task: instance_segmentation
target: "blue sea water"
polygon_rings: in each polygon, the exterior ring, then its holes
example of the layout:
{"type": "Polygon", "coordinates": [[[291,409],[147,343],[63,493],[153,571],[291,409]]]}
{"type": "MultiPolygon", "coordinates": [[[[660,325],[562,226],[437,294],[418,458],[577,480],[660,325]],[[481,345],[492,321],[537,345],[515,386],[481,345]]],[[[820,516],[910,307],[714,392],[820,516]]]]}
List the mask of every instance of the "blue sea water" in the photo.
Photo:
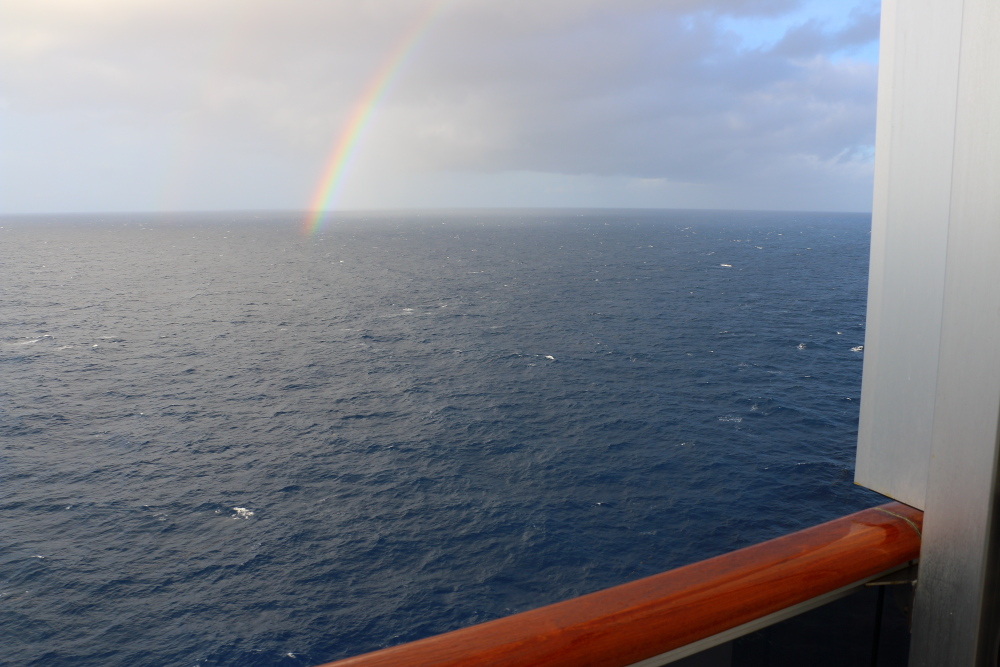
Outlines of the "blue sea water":
{"type": "Polygon", "coordinates": [[[870,220],[868,215],[597,210],[342,214],[311,238],[299,234],[300,218],[287,214],[6,218],[0,221],[0,627],[2,664],[59,666],[308,665],[408,641],[590,592],[787,533],[880,502],[880,497],[852,484],[861,372],[870,220]]]}

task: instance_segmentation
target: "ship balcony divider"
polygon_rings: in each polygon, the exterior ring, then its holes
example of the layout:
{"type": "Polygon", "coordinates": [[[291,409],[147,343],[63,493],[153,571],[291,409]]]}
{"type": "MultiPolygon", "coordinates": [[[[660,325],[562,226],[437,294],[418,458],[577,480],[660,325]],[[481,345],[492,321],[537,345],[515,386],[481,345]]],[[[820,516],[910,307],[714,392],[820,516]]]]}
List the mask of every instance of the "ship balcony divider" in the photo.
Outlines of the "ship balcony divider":
{"type": "MultiPolygon", "coordinates": [[[[499,619],[326,664],[321,667],[470,667],[474,666],[519,667],[654,667],[684,660],[837,600],[875,583],[913,578],[897,574],[915,565],[920,549],[923,512],[895,501],[749,547],[607,589],[499,619]]],[[[883,598],[880,588],[872,662],[876,665],[883,598]]]]}

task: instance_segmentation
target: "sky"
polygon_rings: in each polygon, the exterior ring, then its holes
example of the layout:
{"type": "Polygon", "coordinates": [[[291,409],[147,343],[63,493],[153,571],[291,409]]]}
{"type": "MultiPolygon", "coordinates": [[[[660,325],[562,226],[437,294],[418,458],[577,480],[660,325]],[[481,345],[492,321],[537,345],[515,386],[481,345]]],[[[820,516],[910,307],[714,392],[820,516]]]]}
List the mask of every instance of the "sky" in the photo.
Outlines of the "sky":
{"type": "Polygon", "coordinates": [[[609,207],[869,211],[871,206],[879,11],[878,0],[144,0],[4,0],[0,5],[0,214],[125,211],[365,209],[500,207],[609,207]]]}

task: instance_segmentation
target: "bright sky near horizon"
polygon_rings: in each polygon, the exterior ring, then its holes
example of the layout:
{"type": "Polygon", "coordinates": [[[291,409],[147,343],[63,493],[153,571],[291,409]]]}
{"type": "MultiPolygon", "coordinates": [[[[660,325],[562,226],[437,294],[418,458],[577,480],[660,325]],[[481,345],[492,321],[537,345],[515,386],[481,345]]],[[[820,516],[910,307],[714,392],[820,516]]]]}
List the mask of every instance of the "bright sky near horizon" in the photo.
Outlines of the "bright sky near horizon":
{"type": "Polygon", "coordinates": [[[871,203],[879,8],[875,0],[317,0],[11,0],[0,4],[0,213],[261,209],[546,206],[711,208],[867,211],[871,203]]]}

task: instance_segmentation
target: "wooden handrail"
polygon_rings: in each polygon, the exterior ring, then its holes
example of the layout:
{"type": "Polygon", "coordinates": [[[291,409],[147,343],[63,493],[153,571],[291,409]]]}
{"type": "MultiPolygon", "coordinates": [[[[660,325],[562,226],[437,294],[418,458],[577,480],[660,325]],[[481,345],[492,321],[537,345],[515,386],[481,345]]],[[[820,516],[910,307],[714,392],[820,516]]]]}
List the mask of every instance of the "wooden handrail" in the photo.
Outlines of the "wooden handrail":
{"type": "Polygon", "coordinates": [[[467,667],[488,665],[494,667],[624,667],[717,634],[863,580],[919,557],[922,512],[900,503],[888,503],[753,546],[611,588],[500,619],[330,663],[320,667],[467,667]]]}

